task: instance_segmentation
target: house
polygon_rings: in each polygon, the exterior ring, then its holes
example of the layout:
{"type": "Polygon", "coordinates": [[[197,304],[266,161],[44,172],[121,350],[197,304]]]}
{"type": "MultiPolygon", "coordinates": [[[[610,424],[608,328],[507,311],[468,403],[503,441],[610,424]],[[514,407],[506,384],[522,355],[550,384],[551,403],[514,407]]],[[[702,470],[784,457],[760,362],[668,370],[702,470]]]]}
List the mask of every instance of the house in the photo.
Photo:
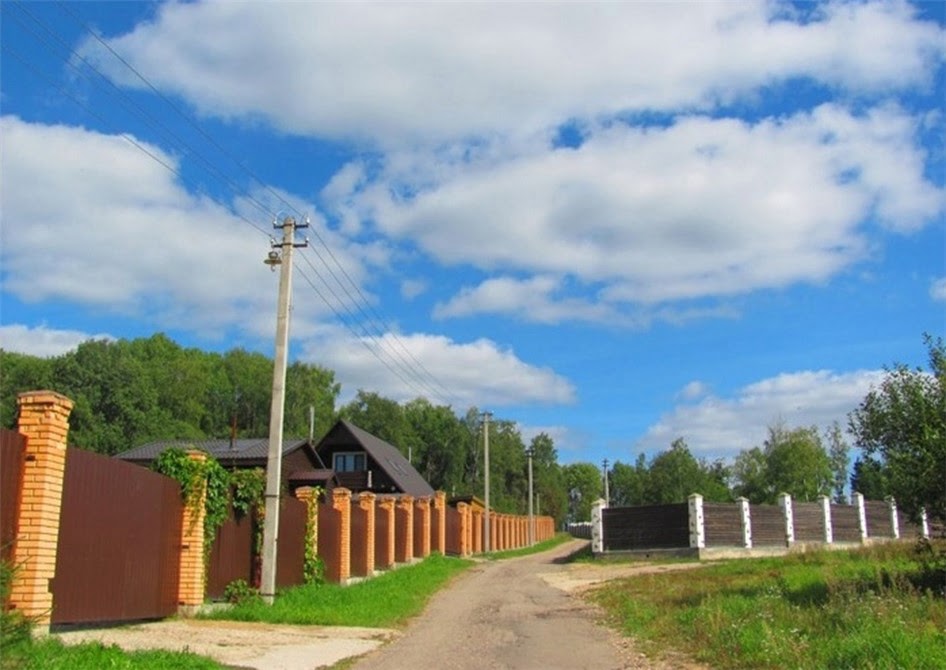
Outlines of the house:
{"type": "Polygon", "coordinates": [[[338,484],[355,492],[368,491],[379,494],[406,494],[415,497],[434,496],[433,489],[396,447],[367,432],[345,420],[339,420],[319,442],[315,447],[316,454],[335,474],[338,484]]]}
{"type": "MultiPolygon", "coordinates": [[[[267,468],[269,438],[244,438],[240,439],[163,440],[148,443],[116,455],[117,458],[148,467],[162,453],[169,448],[196,449],[205,451],[217,460],[226,469],[267,468]]],[[[306,439],[288,438],[283,441],[281,466],[282,482],[292,488],[303,485],[320,486],[330,490],[335,484],[333,474],[320,459],[310,441],[306,439]],[[304,476],[296,476],[304,472],[304,476]]]]}

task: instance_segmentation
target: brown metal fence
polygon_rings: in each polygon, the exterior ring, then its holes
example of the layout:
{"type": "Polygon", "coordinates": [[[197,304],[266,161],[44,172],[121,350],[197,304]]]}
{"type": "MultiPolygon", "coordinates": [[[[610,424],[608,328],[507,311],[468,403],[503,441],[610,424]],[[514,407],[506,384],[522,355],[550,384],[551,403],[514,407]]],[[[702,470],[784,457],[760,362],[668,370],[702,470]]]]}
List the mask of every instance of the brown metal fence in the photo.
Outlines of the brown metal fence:
{"type": "Polygon", "coordinates": [[[304,583],[305,531],[308,509],[307,504],[292,497],[284,496],[281,502],[278,533],[278,546],[276,566],[276,586],[280,588],[286,588],[304,583]]]}
{"type": "Polygon", "coordinates": [[[846,505],[831,503],[832,534],[834,542],[859,542],[861,538],[859,526],[858,511],[856,507],[852,505],[846,505]]]}
{"type": "Polygon", "coordinates": [[[11,561],[14,555],[14,550],[17,533],[17,522],[20,504],[23,466],[25,452],[26,438],[17,432],[2,428],[0,432],[0,560],[11,561]]]}
{"type": "Polygon", "coordinates": [[[865,501],[864,506],[867,525],[868,537],[892,537],[893,533],[890,520],[890,511],[889,504],[885,501],[865,501]]]}
{"type": "Polygon", "coordinates": [[[341,568],[339,560],[340,548],[337,544],[338,532],[341,522],[341,513],[330,504],[320,503],[318,513],[318,554],[324,563],[325,577],[327,581],[334,582],[340,581],[341,568]]]}
{"type": "Polygon", "coordinates": [[[159,618],[173,615],[177,608],[182,507],[179,484],[174,480],[133,464],[77,449],[67,449],[55,577],[51,587],[54,597],[52,623],[82,623],[159,618]]]}
{"type": "Polygon", "coordinates": [[[719,503],[704,503],[703,509],[704,515],[704,534],[706,547],[743,546],[741,511],[738,505],[719,503]]]}
{"type": "Polygon", "coordinates": [[[603,509],[604,551],[629,550],[648,548],[684,548],[689,546],[689,523],[687,503],[645,506],[629,508],[607,508],[603,509]]]}
{"type": "Polygon", "coordinates": [[[206,596],[211,599],[218,600],[223,598],[227,585],[236,580],[242,579],[249,584],[258,585],[259,579],[258,561],[254,547],[255,543],[256,520],[252,514],[237,516],[231,507],[229,519],[218,529],[209,557],[207,575],[206,596]]]}
{"type": "Polygon", "coordinates": [[[822,505],[818,503],[794,502],[793,507],[793,524],[795,540],[799,542],[823,542],[825,537],[824,528],[824,514],[822,505]]]}
{"type": "Polygon", "coordinates": [[[750,505],[750,514],[752,530],[752,541],[754,546],[786,545],[785,521],[782,509],[775,505],[750,505]]]}
{"type": "Polygon", "coordinates": [[[368,523],[368,512],[356,504],[351,506],[351,535],[350,539],[351,551],[350,568],[352,576],[367,576],[368,570],[367,548],[368,542],[367,531],[368,523]]]}

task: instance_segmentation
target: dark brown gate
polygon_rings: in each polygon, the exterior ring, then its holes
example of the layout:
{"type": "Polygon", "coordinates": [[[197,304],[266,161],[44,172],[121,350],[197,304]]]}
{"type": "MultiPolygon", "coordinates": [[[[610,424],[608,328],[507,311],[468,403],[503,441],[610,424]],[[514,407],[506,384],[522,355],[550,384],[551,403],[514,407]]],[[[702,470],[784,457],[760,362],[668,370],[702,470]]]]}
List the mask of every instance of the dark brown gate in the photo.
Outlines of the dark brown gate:
{"type": "Polygon", "coordinates": [[[21,496],[22,474],[25,452],[26,438],[17,432],[2,428],[0,432],[0,559],[12,562],[17,534],[17,523],[21,496]]]}
{"type": "Polygon", "coordinates": [[[52,584],[53,600],[52,623],[85,623],[160,618],[174,614],[177,608],[182,507],[180,488],[176,481],[136,465],[70,447],[67,451],[55,579],[52,584]]]}

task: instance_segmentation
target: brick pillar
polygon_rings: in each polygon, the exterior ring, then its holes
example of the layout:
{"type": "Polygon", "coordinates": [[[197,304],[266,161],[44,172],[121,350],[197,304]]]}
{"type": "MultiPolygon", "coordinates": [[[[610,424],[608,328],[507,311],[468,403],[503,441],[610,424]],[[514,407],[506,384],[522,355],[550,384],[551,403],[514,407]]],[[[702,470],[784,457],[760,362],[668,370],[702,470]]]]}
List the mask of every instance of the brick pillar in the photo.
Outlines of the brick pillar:
{"type": "Polygon", "coordinates": [[[473,519],[473,515],[474,509],[472,505],[467,504],[464,508],[463,515],[464,515],[463,538],[466,548],[466,555],[471,555],[474,550],[473,540],[474,536],[473,519]]]}
{"type": "Polygon", "coordinates": [[[413,558],[413,510],[414,498],[409,495],[403,495],[397,502],[395,506],[395,514],[396,526],[395,560],[399,563],[410,563],[413,558]]]}
{"type": "Polygon", "coordinates": [[[603,516],[603,511],[607,504],[605,500],[600,498],[592,503],[591,514],[591,549],[594,554],[600,554],[604,552],[604,539],[603,516]]]}
{"type": "Polygon", "coordinates": [[[353,567],[356,563],[358,576],[370,576],[374,573],[375,565],[375,539],[376,525],[375,510],[376,494],[369,492],[363,492],[358,495],[357,503],[352,510],[352,514],[359,514],[361,523],[359,525],[365,535],[356,544],[362,548],[362,555],[356,558],[352,557],[353,567]]]}
{"type": "Polygon", "coordinates": [[[19,411],[18,432],[26,437],[25,457],[14,564],[20,567],[11,589],[10,603],[26,616],[34,618],[39,628],[49,628],[53,603],[53,597],[49,587],[55,573],[60,516],[68,434],[68,419],[74,404],[70,399],[52,391],[38,391],[19,394],[17,401],[19,411]]]}
{"type": "Polygon", "coordinates": [[[446,555],[446,493],[438,490],[435,494],[433,502],[431,540],[431,551],[446,555]]]}
{"type": "Polygon", "coordinates": [[[484,521],[483,510],[479,508],[474,508],[472,511],[473,523],[473,540],[471,549],[473,553],[478,554],[483,552],[483,543],[484,521]]]}
{"type": "Polygon", "coordinates": [[[792,499],[790,495],[786,493],[781,493],[778,497],[778,503],[781,508],[783,513],[785,540],[786,546],[791,547],[795,541],[792,499]]]}
{"type": "Polygon", "coordinates": [[[294,492],[295,498],[306,504],[307,510],[307,534],[309,529],[310,518],[312,527],[310,540],[311,546],[309,550],[313,556],[318,556],[318,512],[319,504],[318,495],[319,491],[316,488],[307,486],[298,488],[294,492]]]}
{"type": "Polygon", "coordinates": [[[429,556],[431,552],[431,501],[430,497],[423,497],[415,500],[414,519],[414,545],[413,552],[415,557],[423,559],[429,556]]]}
{"type": "Polygon", "coordinates": [[[499,550],[499,538],[500,534],[499,523],[499,516],[494,512],[490,510],[490,541],[489,545],[491,551],[495,551],[499,550]]]}
{"type": "Polygon", "coordinates": [[[691,548],[701,549],[705,547],[704,515],[703,510],[703,497],[699,494],[691,494],[688,499],[689,533],[690,538],[689,543],[691,548]]]}
{"type": "Polygon", "coordinates": [[[744,497],[740,497],[735,501],[739,506],[742,537],[742,543],[744,548],[752,548],[752,539],[751,518],[749,500],[744,497]]]}
{"type": "MultiPolygon", "coordinates": [[[[205,593],[204,538],[205,501],[206,489],[189,505],[185,505],[182,510],[183,515],[180,548],[180,573],[178,591],[178,608],[185,612],[203,604],[205,593]]],[[[188,450],[187,454],[190,459],[201,462],[206,461],[206,453],[194,450],[188,450]]]]}
{"type": "Polygon", "coordinates": [[[382,536],[377,539],[376,550],[376,567],[380,569],[388,569],[396,563],[396,533],[395,500],[394,496],[387,495],[379,498],[377,503],[378,509],[377,514],[380,519],[376,518],[376,525],[384,529],[382,536]]]}
{"type": "Polygon", "coordinates": [[[822,508],[823,533],[823,541],[827,544],[833,544],[833,530],[831,510],[831,503],[830,499],[826,494],[819,497],[822,508]]]}
{"type": "MultiPolygon", "coordinates": [[[[342,487],[333,489],[331,505],[332,510],[338,517],[336,551],[331,572],[331,580],[342,584],[347,582],[351,575],[351,490],[342,487]]],[[[327,561],[327,568],[330,567],[327,561]]]]}
{"type": "Polygon", "coordinates": [[[864,500],[864,496],[858,492],[854,492],[852,498],[857,511],[860,537],[860,542],[865,543],[868,537],[868,532],[864,500]]]}
{"type": "Polygon", "coordinates": [[[895,498],[891,496],[887,496],[886,501],[888,505],[891,530],[892,537],[896,539],[900,538],[899,520],[897,513],[897,508],[895,498]]]}
{"type": "Polygon", "coordinates": [[[471,548],[469,542],[469,528],[471,517],[469,510],[469,504],[461,502],[457,504],[457,509],[459,517],[459,552],[461,557],[469,556],[471,552],[471,548]]]}

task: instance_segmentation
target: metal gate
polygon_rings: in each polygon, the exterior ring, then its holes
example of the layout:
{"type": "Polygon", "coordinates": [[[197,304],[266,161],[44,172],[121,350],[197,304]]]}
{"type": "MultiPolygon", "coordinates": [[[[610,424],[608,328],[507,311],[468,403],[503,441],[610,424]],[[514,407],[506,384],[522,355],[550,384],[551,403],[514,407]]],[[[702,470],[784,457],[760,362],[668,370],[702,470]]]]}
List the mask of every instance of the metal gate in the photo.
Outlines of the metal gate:
{"type": "Polygon", "coordinates": [[[55,578],[51,587],[53,594],[52,623],[88,623],[160,618],[176,613],[179,573],[179,552],[183,506],[179,484],[174,480],[136,465],[71,447],[67,450],[55,578]]]}

